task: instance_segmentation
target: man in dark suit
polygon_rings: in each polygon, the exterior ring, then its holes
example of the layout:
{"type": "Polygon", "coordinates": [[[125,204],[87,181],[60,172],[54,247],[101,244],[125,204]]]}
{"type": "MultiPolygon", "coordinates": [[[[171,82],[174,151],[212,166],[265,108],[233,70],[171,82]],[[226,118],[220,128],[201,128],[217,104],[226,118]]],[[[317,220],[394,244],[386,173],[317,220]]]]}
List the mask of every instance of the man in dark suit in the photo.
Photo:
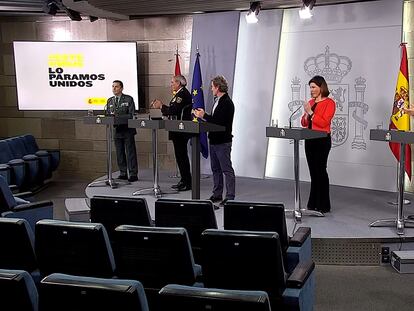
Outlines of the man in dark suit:
{"type": "MultiPolygon", "coordinates": [[[[161,109],[163,115],[168,116],[173,119],[182,120],[191,120],[192,98],[186,87],[187,83],[185,77],[181,75],[177,75],[172,78],[171,83],[171,88],[174,95],[168,106],[163,104],[161,100],[156,99],[151,103],[151,107],[154,108],[161,109]]],[[[169,139],[173,142],[176,161],[180,172],[181,178],[180,182],[171,187],[180,191],[184,191],[191,190],[191,178],[190,165],[187,148],[188,142],[191,136],[185,133],[169,132],[169,139]]]]}
{"type": "MultiPolygon", "coordinates": [[[[119,179],[128,179],[129,182],[133,182],[138,180],[138,168],[135,141],[134,137],[137,133],[135,128],[128,128],[128,124],[123,124],[119,125],[114,125],[115,133],[114,138],[116,150],[118,167],[119,167],[120,171],[119,179]],[[127,170],[130,176],[128,178],[127,170]]],[[[122,93],[123,89],[123,82],[119,80],[114,80],[112,86],[112,91],[115,96],[108,98],[106,108],[106,113],[118,117],[127,116],[132,119],[135,109],[134,99],[130,96],[122,93]]]]}
{"type": "Polygon", "coordinates": [[[228,94],[228,84],[226,80],[223,76],[218,76],[211,80],[211,89],[215,99],[211,114],[207,114],[203,109],[199,108],[192,111],[196,116],[208,122],[224,126],[225,132],[212,132],[208,134],[210,145],[210,154],[211,166],[214,181],[213,194],[209,199],[214,202],[221,202],[220,205],[224,205],[226,201],[235,199],[235,175],[231,160],[232,134],[232,127],[234,115],[234,105],[228,94]],[[226,195],[223,201],[223,175],[224,173],[226,184],[226,195]]]}

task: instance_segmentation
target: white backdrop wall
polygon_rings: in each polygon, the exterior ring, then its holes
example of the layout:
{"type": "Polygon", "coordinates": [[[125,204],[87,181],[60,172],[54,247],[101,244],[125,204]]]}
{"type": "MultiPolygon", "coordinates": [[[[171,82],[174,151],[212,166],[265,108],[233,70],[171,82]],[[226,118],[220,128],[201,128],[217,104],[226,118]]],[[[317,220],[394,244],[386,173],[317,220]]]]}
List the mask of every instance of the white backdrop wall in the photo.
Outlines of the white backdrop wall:
{"type": "Polygon", "coordinates": [[[274,84],[275,80],[283,10],[267,10],[260,12],[258,24],[247,24],[245,17],[246,13],[240,15],[239,31],[233,93],[233,100],[235,104],[234,132],[232,159],[237,176],[264,178],[268,140],[265,134],[265,128],[270,122],[272,108],[274,84]]]}
{"type": "MultiPolygon", "coordinates": [[[[239,11],[230,12],[203,14],[196,14],[193,18],[192,43],[191,48],[190,73],[188,87],[190,91],[197,47],[199,48],[200,58],[200,64],[202,75],[203,88],[206,111],[210,114],[213,104],[213,96],[210,87],[210,80],[219,74],[225,76],[229,84],[229,95],[232,97],[236,58],[237,41],[239,26],[239,11]]],[[[201,173],[211,173],[210,164],[210,160],[201,158],[201,173]]],[[[238,109],[236,104],[236,113],[239,113],[238,109]]]]}
{"type": "MultiPolygon", "coordinates": [[[[328,168],[331,184],[382,190],[395,191],[396,162],[389,149],[388,144],[369,140],[369,128],[388,128],[400,59],[400,48],[402,24],[402,0],[384,0],[371,2],[315,7],[313,20],[307,21],[300,20],[297,9],[285,10],[284,13],[272,115],[272,119],[279,119],[279,125],[287,125],[289,116],[293,111],[309,98],[307,83],[316,73],[325,76],[333,97],[338,105],[332,127],[333,146],[328,163],[328,168]]],[[[269,139],[265,176],[269,177],[293,179],[293,145],[287,140],[269,139]]],[[[301,180],[310,180],[303,148],[300,149],[301,180]]],[[[293,117],[293,126],[300,126],[301,111],[293,117]]],[[[243,129],[234,128],[235,134],[243,129]]]]}

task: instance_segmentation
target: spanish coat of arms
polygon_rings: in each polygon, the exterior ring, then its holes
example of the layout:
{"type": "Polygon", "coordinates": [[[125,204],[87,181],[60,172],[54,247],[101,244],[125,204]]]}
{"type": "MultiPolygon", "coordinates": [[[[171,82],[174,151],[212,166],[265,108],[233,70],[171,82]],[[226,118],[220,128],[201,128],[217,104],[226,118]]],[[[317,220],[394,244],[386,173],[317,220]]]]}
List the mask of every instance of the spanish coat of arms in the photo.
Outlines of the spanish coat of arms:
{"type": "MultiPolygon", "coordinates": [[[[364,96],[366,88],[366,79],[359,77],[355,79],[353,96],[354,100],[350,100],[350,85],[343,82],[344,77],[352,70],[352,62],[350,58],[330,52],[330,47],[326,45],[325,52],[308,58],[304,61],[304,71],[310,77],[317,75],[323,76],[327,82],[330,92],[330,96],[336,103],[336,112],[331,124],[332,147],[334,148],[344,144],[348,138],[351,126],[354,125],[354,135],[351,145],[352,149],[366,150],[366,144],[364,136],[367,129],[368,123],[364,118],[369,108],[369,107],[364,101],[364,96]],[[351,115],[354,123],[351,125],[350,119],[351,115]]],[[[287,104],[290,111],[295,111],[299,106],[303,106],[304,102],[301,98],[300,90],[301,88],[301,81],[297,76],[291,80],[292,101],[287,104]]],[[[303,113],[303,109],[299,109],[292,117],[292,122],[299,126],[300,120],[303,113]]],[[[309,93],[309,88],[306,83],[305,92],[309,93]]]]}

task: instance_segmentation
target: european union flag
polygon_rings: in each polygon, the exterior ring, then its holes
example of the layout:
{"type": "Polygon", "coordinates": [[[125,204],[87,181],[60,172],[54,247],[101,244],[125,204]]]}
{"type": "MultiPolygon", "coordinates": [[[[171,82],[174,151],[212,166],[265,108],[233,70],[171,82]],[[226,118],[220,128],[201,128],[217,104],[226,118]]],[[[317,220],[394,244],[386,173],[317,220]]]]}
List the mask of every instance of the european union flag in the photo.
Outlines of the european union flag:
{"type": "MultiPolygon", "coordinates": [[[[193,109],[197,108],[201,108],[205,110],[204,98],[203,93],[202,84],[202,80],[200,64],[199,59],[200,54],[197,51],[195,64],[193,73],[192,88],[192,97],[193,109]]],[[[206,133],[200,133],[200,142],[202,157],[207,158],[208,156],[208,148],[207,137],[206,133]]]]}

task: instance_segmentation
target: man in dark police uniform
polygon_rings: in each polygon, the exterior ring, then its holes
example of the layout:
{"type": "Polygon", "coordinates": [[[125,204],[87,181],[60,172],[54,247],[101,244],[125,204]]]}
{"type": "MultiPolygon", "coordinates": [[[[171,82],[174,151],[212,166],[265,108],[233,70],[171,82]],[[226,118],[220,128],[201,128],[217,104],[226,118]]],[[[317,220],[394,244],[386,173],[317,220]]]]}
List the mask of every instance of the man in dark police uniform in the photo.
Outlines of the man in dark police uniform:
{"type": "MultiPolygon", "coordinates": [[[[180,120],[191,120],[192,98],[186,87],[187,82],[184,76],[180,75],[175,75],[171,81],[171,88],[174,95],[168,106],[163,104],[161,100],[156,99],[151,103],[151,107],[154,108],[161,109],[163,115],[170,116],[170,118],[180,120]]],[[[169,139],[173,142],[176,161],[180,172],[181,178],[180,182],[171,187],[180,191],[184,191],[191,190],[191,174],[187,148],[188,142],[191,136],[185,133],[169,132],[169,139]]]]}
{"type": "MultiPolygon", "coordinates": [[[[114,138],[116,149],[118,168],[119,166],[120,172],[119,179],[128,179],[129,182],[133,182],[138,180],[138,168],[135,141],[134,137],[137,133],[135,128],[128,128],[128,124],[124,124],[120,125],[114,125],[115,133],[114,138]]],[[[112,91],[115,96],[108,98],[106,108],[106,113],[117,117],[128,116],[132,118],[135,111],[135,106],[133,98],[130,96],[122,93],[123,89],[123,82],[119,80],[114,80],[112,86],[112,91]]]]}

